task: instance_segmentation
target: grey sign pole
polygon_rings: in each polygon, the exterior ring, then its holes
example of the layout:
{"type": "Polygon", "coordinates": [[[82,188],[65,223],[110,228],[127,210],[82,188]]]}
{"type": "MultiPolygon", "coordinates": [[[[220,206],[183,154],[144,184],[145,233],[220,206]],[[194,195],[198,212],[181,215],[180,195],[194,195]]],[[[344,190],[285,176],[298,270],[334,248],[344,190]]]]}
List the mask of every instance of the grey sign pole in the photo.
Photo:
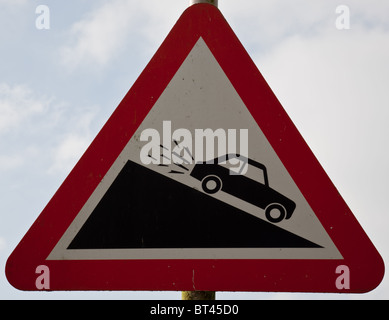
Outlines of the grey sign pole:
{"type": "MultiPolygon", "coordinates": [[[[216,300],[216,292],[208,291],[183,291],[182,294],[182,300],[216,300]]],[[[196,4],[202,3],[206,3],[214,5],[218,8],[218,0],[190,0],[189,6],[196,4]]]]}
{"type": "Polygon", "coordinates": [[[218,7],[218,0],[190,0],[190,5],[192,5],[200,3],[206,3],[216,5],[214,6],[218,7]]]}

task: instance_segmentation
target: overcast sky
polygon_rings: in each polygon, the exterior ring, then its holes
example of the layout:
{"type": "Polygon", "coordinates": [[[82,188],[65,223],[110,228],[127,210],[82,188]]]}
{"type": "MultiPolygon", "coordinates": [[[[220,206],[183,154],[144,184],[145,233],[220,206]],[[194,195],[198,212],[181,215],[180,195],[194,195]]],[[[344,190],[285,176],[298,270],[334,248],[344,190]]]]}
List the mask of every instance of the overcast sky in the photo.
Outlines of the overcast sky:
{"type": "MultiPolygon", "coordinates": [[[[66,1],[0,0],[0,269],[4,270],[6,259],[48,202],[144,68],[188,4],[190,0],[70,0],[66,1]],[[36,8],[43,4],[50,8],[50,30],[41,30],[36,27],[36,8]]],[[[294,0],[247,0],[243,1],[219,0],[219,7],[318,159],[385,260],[389,262],[389,211],[387,206],[389,173],[389,59],[389,2],[380,0],[294,0]],[[350,10],[350,29],[340,30],[336,24],[337,17],[336,8],[346,4],[350,10]]],[[[27,293],[18,291],[9,285],[2,270],[0,274],[0,298],[21,299],[92,298],[145,299],[180,299],[180,293],[79,293],[27,293]]],[[[363,296],[353,295],[348,296],[305,294],[219,293],[218,299],[333,298],[338,299],[389,298],[389,281],[385,278],[380,287],[371,293],[363,296]]]]}

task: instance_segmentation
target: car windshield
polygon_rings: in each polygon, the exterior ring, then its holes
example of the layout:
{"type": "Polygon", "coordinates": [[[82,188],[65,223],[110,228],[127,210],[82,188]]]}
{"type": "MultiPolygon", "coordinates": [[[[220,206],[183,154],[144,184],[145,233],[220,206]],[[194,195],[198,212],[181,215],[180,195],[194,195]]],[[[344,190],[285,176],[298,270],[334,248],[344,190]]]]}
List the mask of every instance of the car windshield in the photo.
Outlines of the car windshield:
{"type": "Polygon", "coordinates": [[[239,157],[229,157],[229,160],[225,160],[226,158],[218,158],[218,164],[223,167],[229,169],[231,175],[242,175],[255,181],[262,184],[266,184],[266,174],[264,170],[249,163],[247,158],[243,157],[239,157]]]}
{"type": "Polygon", "coordinates": [[[237,157],[230,157],[226,162],[226,158],[219,158],[218,160],[218,164],[230,170],[230,175],[244,175],[247,173],[248,165],[248,159],[244,157],[239,157],[235,156],[237,157]]]}
{"type": "Polygon", "coordinates": [[[245,176],[257,182],[265,185],[266,184],[265,173],[263,169],[255,167],[256,166],[250,165],[248,166],[248,170],[245,176]]]}

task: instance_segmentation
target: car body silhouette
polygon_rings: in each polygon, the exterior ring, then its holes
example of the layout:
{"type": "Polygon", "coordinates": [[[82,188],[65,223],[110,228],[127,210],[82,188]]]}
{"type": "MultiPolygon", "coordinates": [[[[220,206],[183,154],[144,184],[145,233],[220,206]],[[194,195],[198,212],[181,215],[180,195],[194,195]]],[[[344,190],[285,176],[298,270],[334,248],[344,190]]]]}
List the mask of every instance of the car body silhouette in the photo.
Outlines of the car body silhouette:
{"type": "Polygon", "coordinates": [[[266,167],[262,164],[248,158],[238,155],[230,154],[205,162],[198,162],[194,167],[190,175],[201,182],[202,188],[207,194],[215,194],[221,190],[264,210],[267,220],[273,223],[277,223],[291,218],[296,206],[295,202],[270,187],[266,167]]]}

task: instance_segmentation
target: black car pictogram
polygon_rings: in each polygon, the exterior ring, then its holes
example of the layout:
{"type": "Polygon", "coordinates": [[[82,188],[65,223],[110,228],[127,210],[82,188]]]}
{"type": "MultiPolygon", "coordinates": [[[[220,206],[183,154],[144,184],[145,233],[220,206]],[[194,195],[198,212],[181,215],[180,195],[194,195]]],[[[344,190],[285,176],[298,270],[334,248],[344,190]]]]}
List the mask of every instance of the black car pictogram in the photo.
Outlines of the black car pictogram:
{"type": "Polygon", "coordinates": [[[290,219],[296,207],[296,203],[270,187],[266,167],[262,164],[248,158],[237,155],[227,155],[208,162],[201,162],[197,163],[191,173],[191,176],[201,181],[204,192],[211,194],[215,194],[221,190],[240,199],[250,203],[264,210],[267,220],[273,223],[278,223],[286,219],[290,219]],[[235,162],[239,162],[239,166],[231,166],[231,159],[235,162]],[[246,171],[248,173],[241,174],[246,171]]]}

